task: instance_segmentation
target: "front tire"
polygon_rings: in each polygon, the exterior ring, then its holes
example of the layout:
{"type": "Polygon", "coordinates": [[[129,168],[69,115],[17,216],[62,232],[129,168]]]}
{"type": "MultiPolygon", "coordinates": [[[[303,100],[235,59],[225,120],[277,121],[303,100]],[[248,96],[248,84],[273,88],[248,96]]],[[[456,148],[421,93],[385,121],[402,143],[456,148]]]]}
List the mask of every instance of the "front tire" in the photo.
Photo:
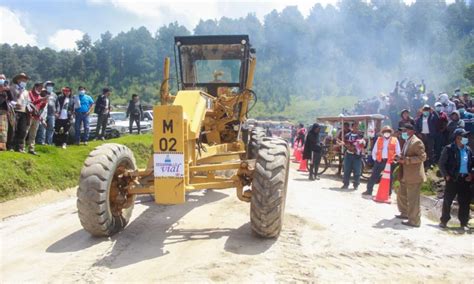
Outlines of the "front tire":
{"type": "Polygon", "coordinates": [[[136,163],[133,154],[130,149],[125,146],[118,144],[109,143],[96,147],[89,155],[85,161],[81,173],[79,185],[77,192],[77,204],[79,219],[84,229],[94,236],[101,237],[113,235],[123,229],[129,221],[132,213],[135,197],[134,195],[129,195],[124,188],[129,183],[130,179],[121,175],[128,170],[136,170],[136,163]]]}
{"type": "Polygon", "coordinates": [[[250,214],[252,231],[259,236],[265,238],[274,238],[279,236],[282,227],[288,181],[289,171],[290,152],[287,142],[281,139],[276,138],[263,138],[259,148],[255,166],[254,175],[252,185],[251,210],[250,214]]]}

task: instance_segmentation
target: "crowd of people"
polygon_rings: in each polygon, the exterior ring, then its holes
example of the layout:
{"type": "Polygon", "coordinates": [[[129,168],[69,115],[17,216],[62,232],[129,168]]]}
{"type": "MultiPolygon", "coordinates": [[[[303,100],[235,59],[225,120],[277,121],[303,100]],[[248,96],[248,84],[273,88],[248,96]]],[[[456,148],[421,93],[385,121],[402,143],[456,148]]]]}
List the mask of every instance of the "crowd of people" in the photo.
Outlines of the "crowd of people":
{"type": "MultiPolygon", "coordinates": [[[[462,228],[468,229],[469,213],[469,205],[472,199],[474,180],[473,156],[469,143],[470,132],[466,131],[464,119],[469,119],[473,117],[473,106],[471,96],[465,92],[462,96],[458,88],[450,98],[445,92],[432,100],[423,100],[426,104],[415,102],[424,92],[425,86],[423,81],[420,85],[409,84],[411,92],[415,94],[411,103],[407,101],[405,105],[400,106],[401,111],[397,114],[397,118],[392,117],[391,122],[392,126],[388,125],[384,126],[375,138],[364,137],[364,132],[360,130],[358,123],[351,125],[345,122],[335,139],[338,148],[343,150],[343,166],[344,172],[342,189],[348,189],[352,175],[353,189],[358,190],[363,165],[362,160],[366,155],[372,165],[371,176],[368,181],[366,190],[361,194],[365,196],[372,196],[374,185],[379,182],[387,162],[391,165],[393,184],[393,172],[397,168],[397,176],[400,182],[400,186],[397,195],[397,203],[400,213],[396,218],[407,219],[401,223],[415,228],[420,226],[420,198],[421,186],[426,180],[426,171],[435,165],[439,166],[440,173],[446,182],[444,195],[442,215],[439,226],[445,229],[450,218],[451,205],[456,195],[459,206],[459,213],[458,218],[462,228]],[[406,106],[411,104],[415,111],[411,112],[406,106]],[[366,143],[370,138],[372,143],[366,143]]],[[[294,142],[304,146],[303,158],[309,160],[309,180],[319,179],[318,169],[322,156],[322,142],[320,138],[321,125],[314,123],[307,132],[303,125],[299,125],[294,132],[294,142]]],[[[397,84],[396,90],[391,94],[395,96],[395,101],[401,97],[401,84],[397,84]]],[[[392,192],[392,185],[390,185],[390,195],[392,192]]],[[[407,93],[403,91],[404,98],[407,93]]]]}
{"type": "MultiPolygon", "coordinates": [[[[88,145],[90,129],[90,116],[93,112],[97,114],[97,123],[95,139],[105,140],[106,130],[112,108],[110,98],[112,91],[109,87],[103,88],[102,93],[95,101],[84,86],[79,86],[75,95],[71,87],[63,86],[59,95],[55,94],[55,83],[51,81],[35,82],[32,87],[28,90],[29,77],[24,73],[20,73],[12,78],[11,84],[4,74],[0,74],[0,151],[8,150],[36,155],[35,144],[48,145],[55,145],[66,149],[70,130],[74,124],[74,143],[88,145]]],[[[127,118],[129,118],[129,132],[132,133],[134,122],[138,127],[138,134],[140,134],[140,120],[143,115],[143,109],[138,95],[133,94],[127,109],[127,118]]]]}

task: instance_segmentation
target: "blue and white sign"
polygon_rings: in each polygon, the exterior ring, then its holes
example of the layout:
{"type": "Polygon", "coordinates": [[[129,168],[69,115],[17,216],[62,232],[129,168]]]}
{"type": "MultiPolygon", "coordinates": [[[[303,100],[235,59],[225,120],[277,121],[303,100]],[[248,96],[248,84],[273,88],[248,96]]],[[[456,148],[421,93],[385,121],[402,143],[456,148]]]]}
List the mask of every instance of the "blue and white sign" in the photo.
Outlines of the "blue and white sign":
{"type": "Polygon", "coordinates": [[[154,153],[154,176],[160,178],[166,177],[169,178],[180,178],[184,177],[184,154],[181,152],[164,152],[160,153],[154,153]]]}

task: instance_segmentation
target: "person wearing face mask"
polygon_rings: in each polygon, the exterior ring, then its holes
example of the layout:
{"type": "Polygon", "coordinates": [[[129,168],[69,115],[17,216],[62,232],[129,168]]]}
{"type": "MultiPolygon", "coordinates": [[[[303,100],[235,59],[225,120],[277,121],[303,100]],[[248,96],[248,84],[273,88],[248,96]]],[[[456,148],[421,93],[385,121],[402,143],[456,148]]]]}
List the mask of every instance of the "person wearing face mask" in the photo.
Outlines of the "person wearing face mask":
{"type": "Polygon", "coordinates": [[[436,102],[435,105],[435,111],[439,118],[436,127],[436,131],[434,139],[434,163],[438,163],[441,152],[444,146],[445,146],[449,143],[448,136],[447,126],[448,124],[448,119],[446,113],[442,111],[442,105],[440,102],[436,102]]]}
{"type": "Polygon", "coordinates": [[[10,89],[12,96],[12,100],[11,104],[13,104],[15,112],[15,126],[11,137],[14,150],[18,152],[25,153],[25,141],[28,130],[30,123],[30,117],[27,111],[27,106],[30,104],[28,92],[26,88],[29,77],[25,73],[21,73],[12,78],[12,82],[14,86],[10,89]]]}
{"type": "Polygon", "coordinates": [[[454,140],[452,144],[446,146],[443,150],[439,163],[439,169],[446,182],[446,187],[444,193],[442,212],[439,226],[445,229],[450,218],[451,206],[454,199],[457,196],[459,206],[458,217],[462,229],[468,230],[468,225],[470,210],[471,193],[470,186],[473,181],[473,161],[472,152],[468,145],[469,139],[468,140],[469,133],[460,127],[453,132],[454,140]]]}
{"type": "Polygon", "coordinates": [[[451,113],[456,110],[456,106],[454,102],[450,101],[448,95],[445,93],[441,93],[439,96],[439,101],[442,105],[443,107],[442,111],[446,113],[448,117],[448,119],[450,119],[451,113]]]}
{"type": "Polygon", "coordinates": [[[53,143],[54,127],[57,114],[56,107],[57,96],[54,92],[54,88],[55,84],[50,81],[46,81],[43,85],[47,92],[46,99],[47,104],[46,113],[46,125],[40,124],[38,131],[38,140],[39,144],[43,144],[52,145],[53,143]]]}
{"type": "Polygon", "coordinates": [[[473,119],[474,117],[474,113],[472,113],[467,110],[466,109],[464,104],[460,102],[457,108],[461,119],[473,119]]]}
{"type": "MultiPolygon", "coordinates": [[[[401,151],[399,142],[397,138],[392,136],[394,132],[390,126],[384,126],[381,131],[381,135],[377,139],[373,147],[372,152],[372,157],[374,164],[371,175],[367,184],[367,190],[361,194],[364,195],[372,195],[374,184],[379,180],[384,169],[387,163],[392,164],[394,161],[395,156],[400,155],[401,151]]],[[[391,178],[390,194],[392,190],[392,180],[391,178]]],[[[394,167],[391,165],[391,171],[393,172],[394,167]]]]}
{"type": "Polygon", "coordinates": [[[47,104],[47,99],[44,95],[47,93],[43,92],[42,94],[43,84],[37,81],[29,93],[29,97],[31,104],[36,108],[35,112],[30,114],[30,126],[28,130],[27,138],[26,142],[28,146],[28,153],[35,155],[37,155],[35,148],[35,141],[37,136],[38,130],[40,125],[45,122],[43,118],[42,113],[47,104]]]}
{"type": "Polygon", "coordinates": [[[397,205],[401,215],[396,215],[397,218],[402,219],[409,219],[401,223],[404,225],[414,227],[419,227],[421,223],[420,198],[421,187],[426,178],[424,167],[424,162],[426,159],[426,154],[424,144],[415,134],[416,132],[414,126],[410,124],[406,124],[404,127],[400,128],[402,138],[406,141],[402,149],[400,156],[396,156],[396,160],[400,165],[399,175],[400,183],[400,187],[397,193],[397,205]]]}
{"type": "Polygon", "coordinates": [[[84,136],[83,140],[85,146],[88,144],[89,135],[90,127],[90,123],[89,116],[94,106],[94,100],[90,96],[86,94],[86,89],[81,86],[78,89],[78,95],[74,96],[73,103],[74,101],[75,117],[75,144],[79,146],[81,139],[81,124],[84,128],[84,136]]]}
{"type": "Polygon", "coordinates": [[[419,138],[423,141],[427,155],[427,159],[425,162],[425,169],[427,169],[434,165],[434,147],[435,135],[437,131],[436,127],[438,123],[439,117],[437,113],[433,111],[429,105],[424,105],[422,109],[422,113],[417,119],[415,123],[415,128],[418,134],[419,134],[419,138]]]}
{"type": "Polygon", "coordinates": [[[459,118],[461,118],[459,111],[456,110],[451,113],[450,118],[451,119],[447,126],[448,136],[448,138],[451,138],[455,130],[459,128],[465,128],[465,122],[459,118]]]}

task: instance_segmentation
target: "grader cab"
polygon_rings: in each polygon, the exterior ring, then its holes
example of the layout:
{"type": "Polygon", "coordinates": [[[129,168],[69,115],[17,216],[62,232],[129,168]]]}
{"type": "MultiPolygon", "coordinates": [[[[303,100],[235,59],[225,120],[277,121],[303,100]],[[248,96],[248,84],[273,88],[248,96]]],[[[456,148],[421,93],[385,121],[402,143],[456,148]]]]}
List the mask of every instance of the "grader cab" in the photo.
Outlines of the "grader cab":
{"type": "Polygon", "coordinates": [[[104,144],[94,149],[86,160],[81,173],[77,204],[79,217],[84,229],[95,236],[109,236],[123,229],[130,219],[136,196],[142,194],[153,194],[157,204],[178,204],[186,202],[186,192],[199,190],[236,188],[236,195],[239,200],[250,203],[250,217],[252,230],[259,236],[269,238],[279,236],[282,226],[288,180],[289,162],[289,148],[284,139],[265,137],[263,129],[253,129],[250,134],[243,128],[251,104],[256,102],[256,95],[252,88],[256,62],[255,50],[251,46],[247,35],[226,36],[191,36],[175,38],[176,70],[178,79],[178,90],[175,96],[169,93],[169,78],[170,60],[165,58],[164,77],[160,92],[161,104],[153,108],[153,152],[146,169],[137,169],[133,153],[125,146],[118,144],[104,144]]]}

